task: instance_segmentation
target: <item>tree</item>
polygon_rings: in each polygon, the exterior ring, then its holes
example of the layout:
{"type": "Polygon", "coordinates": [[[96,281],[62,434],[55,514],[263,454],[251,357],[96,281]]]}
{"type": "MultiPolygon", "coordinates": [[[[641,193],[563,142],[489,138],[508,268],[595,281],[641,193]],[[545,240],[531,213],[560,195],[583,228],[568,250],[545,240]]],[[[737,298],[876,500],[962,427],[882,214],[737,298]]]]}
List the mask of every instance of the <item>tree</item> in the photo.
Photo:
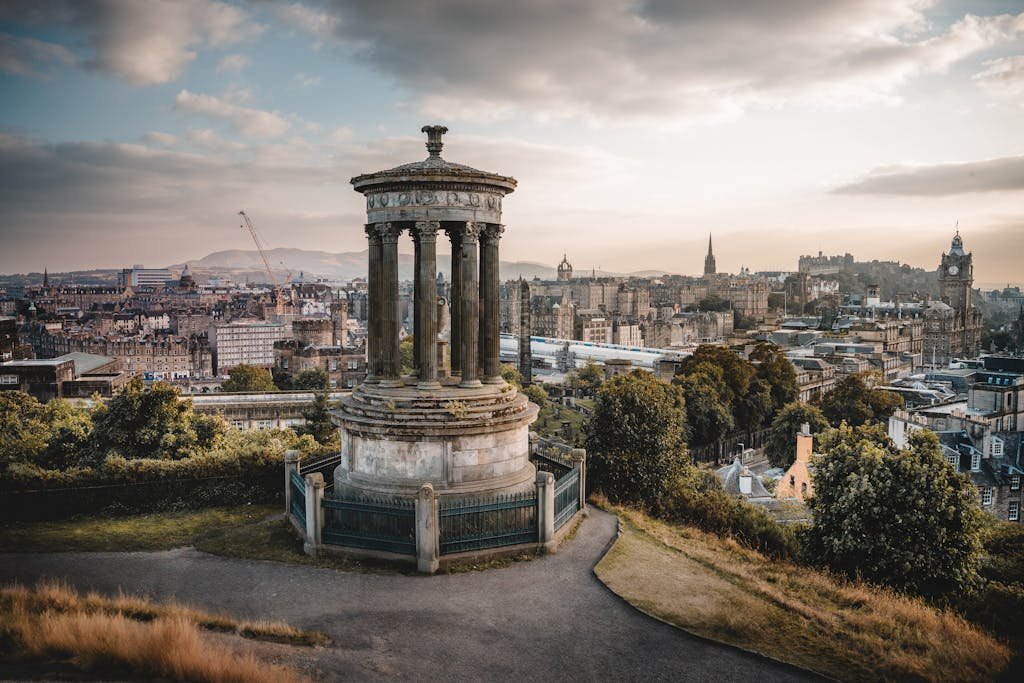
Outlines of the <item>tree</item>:
{"type": "Polygon", "coordinates": [[[45,421],[45,408],[36,398],[19,391],[2,391],[0,395],[0,466],[5,466],[16,462],[35,461],[47,446],[47,429],[45,421]]]}
{"type": "Polygon", "coordinates": [[[222,392],[271,392],[276,391],[272,376],[268,370],[247,364],[241,364],[232,368],[229,372],[229,379],[222,384],[222,392]]]}
{"type": "Polygon", "coordinates": [[[781,347],[772,343],[761,343],[756,346],[750,354],[749,359],[755,365],[757,377],[765,381],[770,387],[773,409],[773,414],[780,410],[786,405],[798,399],[799,395],[799,387],[794,366],[785,355],[781,347]]]}
{"type": "Polygon", "coordinates": [[[505,381],[521,390],[523,377],[515,365],[504,363],[500,365],[500,372],[502,377],[505,381]]]}
{"type": "Polygon", "coordinates": [[[720,369],[703,363],[698,370],[688,375],[681,375],[673,379],[673,383],[681,387],[685,400],[689,440],[692,445],[704,445],[716,442],[732,431],[735,425],[734,419],[729,407],[721,400],[720,389],[723,384],[720,369]]]}
{"type": "Polygon", "coordinates": [[[529,400],[537,405],[542,410],[546,408],[550,402],[547,392],[540,386],[536,384],[532,384],[523,390],[523,392],[529,400]]]}
{"type": "Polygon", "coordinates": [[[90,437],[91,456],[100,462],[108,453],[115,452],[127,458],[165,458],[178,459],[187,457],[203,447],[195,427],[195,418],[191,399],[180,399],[176,389],[164,382],[155,382],[149,389],[145,388],[140,377],[135,377],[104,406],[98,406],[93,415],[94,428],[90,437]]]}
{"type": "Polygon", "coordinates": [[[970,589],[977,580],[980,557],[980,513],[976,505],[977,490],[966,476],[958,473],[943,458],[936,435],[929,431],[916,431],[911,435],[909,449],[898,450],[879,425],[853,428],[847,425],[823,433],[819,442],[822,455],[815,459],[814,495],[809,502],[814,522],[806,534],[808,558],[840,572],[922,596],[937,596],[970,589]]]}
{"type": "Polygon", "coordinates": [[[584,366],[578,370],[577,375],[581,387],[586,391],[594,391],[601,385],[604,380],[604,372],[601,365],[592,360],[588,360],[584,366]]]}
{"type": "Polygon", "coordinates": [[[68,401],[56,398],[45,405],[44,418],[47,428],[47,443],[45,449],[40,454],[36,462],[41,468],[62,470],[90,459],[89,449],[93,423],[89,411],[76,408],[68,401]]]}
{"type": "Polygon", "coordinates": [[[663,382],[649,373],[639,370],[607,380],[597,392],[594,412],[587,425],[588,473],[593,486],[616,501],[653,505],[664,495],[687,462],[685,446],[686,413],[683,393],[680,387],[663,382]]]}
{"type": "Polygon", "coordinates": [[[400,373],[404,375],[412,374],[414,367],[414,338],[412,334],[401,340],[399,347],[399,359],[400,373]]]}
{"type": "Polygon", "coordinates": [[[327,372],[321,368],[312,368],[300,372],[294,379],[293,386],[295,390],[303,390],[328,391],[330,381],[327,372]]]}
{"type": "Polygon", "coordinates": [[[798,401],[794,401],[783,408],[776,416],[771,426],[771,433],[766,444],[765,451],[767,457],[772,466],[777,467],[788,468],[795,459],[795,450],[796,436],[800,432],[802,424],[808,423],[811,435],[819,433],[830,427],[828,421],[817,407],[810,404],[798,401]]]}
{"type": "Polygon", "coordinates": [[[873,388],[869,384],[877,381],[877,373],[856,373],[845,376],[836,383],[835,387],[821,399],[821,411],[833,426],[839,426],[843,421],[852,426],[859,426],[874,421],[886,419],[897,409],[903,407],[904,403],[902,397],[896,393],[873,388]]]}
{"type": "Polygon", "coordinates": [[[329,398],[328,391],[317,391],[314,396],[314,401],[311,407],[302,414],[307,422],[294,430],[300,435],[310,434],[324,450],[335,451],[340,450],[340,438],[337,428],[331,419],[329,398]]]}

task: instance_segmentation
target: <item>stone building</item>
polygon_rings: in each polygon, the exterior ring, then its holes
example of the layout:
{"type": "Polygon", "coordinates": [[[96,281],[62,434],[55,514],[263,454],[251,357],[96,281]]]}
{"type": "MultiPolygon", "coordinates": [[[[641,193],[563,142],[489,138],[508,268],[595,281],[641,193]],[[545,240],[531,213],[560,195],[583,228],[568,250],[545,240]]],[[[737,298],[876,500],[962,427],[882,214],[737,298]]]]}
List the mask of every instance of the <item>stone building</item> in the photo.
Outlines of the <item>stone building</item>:
{"type": "Polygon", "coordinates": [[[809,425],[805,423],[797,436],[795,460],[783,475],[776,485],[775,496],[780,499],[793,498],[804,501],[813,496],[814,490],[812,474],[813,437],[810,433],[809,425]]]}
{"type": "Polygon", "coordinates": [[[349,389],[355,387],[365,378],[367,370],[365,348],[347,348],[335,345],[319,345],[307,343],[308,340],[291,339],[279,341],[274,344],[274,368],[281,374],[293,379],[306,370],[321,369],[327,374],[330,389],[349,389]]]}
{"type": "Polygon", "coordinates": [[[973,358],[979,353],[983,324],[982,313],[973,305],[973,255],[964,251],[961,237],[957,231],[952,241],[950,251],[942,255],[939,273],[939,280],[941,291],[941,301],[930,302],[923,314],[925,324],[924,357],[936,366],[945,366],[957,358],[973,358]]]}

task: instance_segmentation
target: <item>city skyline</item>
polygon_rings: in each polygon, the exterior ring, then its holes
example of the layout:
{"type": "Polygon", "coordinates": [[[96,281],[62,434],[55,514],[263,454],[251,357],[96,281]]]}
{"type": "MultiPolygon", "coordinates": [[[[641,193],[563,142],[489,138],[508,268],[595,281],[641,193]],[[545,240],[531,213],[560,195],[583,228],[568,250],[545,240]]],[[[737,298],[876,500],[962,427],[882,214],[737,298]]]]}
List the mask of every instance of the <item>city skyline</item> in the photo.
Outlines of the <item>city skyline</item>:
{"type": "Polygon", "coordinates": [[[363,199],[350,188],[349,177],[426,157],[418,127],[431,122],[448,125],[444,157],[520,180],[506,202],[502,260],[547,262],[566,251],[578,270],[698,272],[712,231],[719,270],[795,270],[799,254],[852,252],[858,260],[895,260],[933,270],[958,224],[982,284],[1019,282],[1024,231],[1024,13],[1018,3],[849,0],[837,3],[639,3],[390,3],[226,3],[191,0],[177,3],[7,3],[0,10],[0,89],[8,106],[0,119],[0,217],[3,233],[2,273],[181,263],[217,250],[252,248],[235,215],[241,207],[253,216],[268,246],[343,252],[364,250],[363,199]]]}

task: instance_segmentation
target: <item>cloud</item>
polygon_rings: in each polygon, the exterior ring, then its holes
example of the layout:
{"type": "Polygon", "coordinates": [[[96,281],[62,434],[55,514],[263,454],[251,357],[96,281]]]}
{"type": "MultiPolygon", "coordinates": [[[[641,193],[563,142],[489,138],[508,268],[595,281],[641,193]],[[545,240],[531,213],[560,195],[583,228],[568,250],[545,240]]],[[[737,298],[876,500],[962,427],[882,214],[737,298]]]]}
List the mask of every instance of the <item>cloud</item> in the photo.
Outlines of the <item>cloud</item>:
{"type": "Polygon", "coordinates": [[[254,22],[245,10],[233,4],[211,0],[66,0],[13,0],[0,9],[0,19],[21,26],[42,26],[48,29],[59,27],[82,39],[92,55],[81,64],[136,85],[151,85],[171,82],[178,79],[197,55],[197,50],[209,47],[222,47],[253,38],[263,31],[264,27],[254,22]]]}
{"type": "Polygon", "coordinates": [[[321,77],[317,76],[310,76],[301,72],[295,74],[294,79],[302,85],[307,87],[320,85],[321,77]]]}
{"type": "Polygon", "coordinates": [[[248,137],[277,137],[287,132],[291,124],[286,118],[277,112],[271,112],[241,106],[225,99],[205,94],[193,93],[183,88],[175,98],[174,109],[189,114],[201,115],[226,121],[238,132],[248,137]]]}
{"type": "Polygon", "coordinates": [[[995,95],[1003,97],[1016,97],[1024,95],[1024,55],[1018,55],[986,61],[982,64],[988,68],[971,77],[985,90],[995,95]]]}
{"type": "Polygon", "coordinates": [[[1024,155],[976,161],[922,166],[901,165],[876,168],[861,178],[836,188],[834,192],[842,194],[863,194],[919,196],[938,196],[968,193],[1024,190],[1024,155]]]}
{"type": "Polygon", "coordinates": [[[217,64],[216,69],[216,73],[233,72],[239,72],[248,66],[252,62],[248,56],[241,54],[230,54],[223,57],[217,64]]]}
{"type": "Polygon", "coordinates": [[[167,147],[174,145],[177,141],[177,137],[175,135],[164,132],[152,131],[143,136],[143,140],[151,144],[167,147]]]}
{"type": "Polygon", "coordinates": [[[423,98],[417,104],[428,113],[448,112],[448,118],[484,120],[524,113],[540,118],[581,117],[592,120],[650,120],[667,123],[735,117],[750,107],[802,102],[847,105],[877,100],[895,101],[903,84],[918,74],[940,72],[981,50],[1010,41],[1024,32],[1024,15],[965,16],[944,29],[933,29],[927,15],[931,0],[896,3],[886,0],[840,0],[828,3],[805,0],[753,3],[746,0],[640,0],[529,0],[513,3],[483,3],[470,0],[363,2],[359,0],[337,0],[322,11],[291,5],[288,12],[317,19],[293,22],[322,38],[326,31],[378,71],[393,77],[423,98]]]}
{"type": "Polygon", "coordinates": [[[54,67],[72,65],[78,62],[74,55],[61,45],[31,38],[4,33],[0,33],[0,71],[20,76],[47,78],[54,67]]]}
{"type": "Polygon", "coordinates": [[[236,151],[245,149],[245,145],[237,142],[225,139],[217,135],[213,130],[207,129],[189,129],[186,133],[186,138],[194,144],[203,148],[214,151],[236,151]]]}

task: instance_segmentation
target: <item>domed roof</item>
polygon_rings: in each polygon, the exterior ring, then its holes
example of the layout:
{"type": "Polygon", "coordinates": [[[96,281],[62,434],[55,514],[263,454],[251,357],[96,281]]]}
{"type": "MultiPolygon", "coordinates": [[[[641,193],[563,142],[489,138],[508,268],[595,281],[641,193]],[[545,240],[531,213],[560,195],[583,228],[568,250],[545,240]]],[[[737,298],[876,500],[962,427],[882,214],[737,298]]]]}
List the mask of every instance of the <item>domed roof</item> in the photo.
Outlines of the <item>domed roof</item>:
{"type": "Polygon", "coordinates": [[[404,164],[385,170],[356,176],[350,181],[357,191],[364,191],[382,184],[389,184],[397,181],[418,183],[451,180],[487,185],[493,190],[500,190],[504,195],[515,190],[516,182],[514,178],[479,170],[469,166],[448,161],[441,157],[441,151],[443,147],[442,136],[449,131],[444,125],[422,126],[421,131],[428,135],[426,146],[430,155],[424,160],[404,164]]]}

